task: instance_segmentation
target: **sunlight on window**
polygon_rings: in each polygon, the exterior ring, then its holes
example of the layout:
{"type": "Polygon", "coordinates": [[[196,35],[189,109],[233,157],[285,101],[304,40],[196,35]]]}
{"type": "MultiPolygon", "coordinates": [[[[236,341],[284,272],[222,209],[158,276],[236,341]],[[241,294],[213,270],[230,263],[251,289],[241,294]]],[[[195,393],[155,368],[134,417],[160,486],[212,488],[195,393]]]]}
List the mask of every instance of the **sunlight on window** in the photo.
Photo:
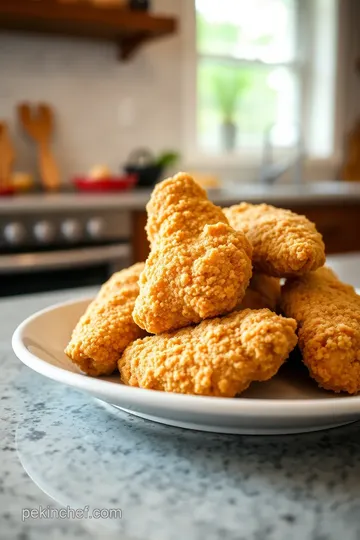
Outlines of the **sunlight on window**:
{"type": "Polygon", "coordinates": [[[293,59],[295,51],[295,23],[296,13],[294,0],[232,0],[212,1],[206,0],[197,0],[198,45],[201,53],[218,54],[225,54],[249,60],[260,60],[267,63],[287,62],[293,59]]]}
{"type": "Polygon", "coordinates": [[[243,149],[260,149],[263,143],[265,134],[273,127],[274,144],[285,147],[294,144],[294,127],[298,122],[299,101],[298,96],[299,79],[296,62],[297,18],[297,0],[221,0],[221,2],[209,0],[196,0],[197,20],[198,74],[197,80],[198,84],[198,140],[200,148],[206,152],[217,153],[239,151],[243,149]]]}

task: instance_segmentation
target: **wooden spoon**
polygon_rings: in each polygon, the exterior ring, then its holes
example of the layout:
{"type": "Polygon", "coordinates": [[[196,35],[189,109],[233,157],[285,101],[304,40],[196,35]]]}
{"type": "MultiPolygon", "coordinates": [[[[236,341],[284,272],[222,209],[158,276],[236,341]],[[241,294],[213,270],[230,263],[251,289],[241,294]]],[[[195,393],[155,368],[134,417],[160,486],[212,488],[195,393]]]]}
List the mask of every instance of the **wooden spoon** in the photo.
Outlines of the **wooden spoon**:
{"type": "Polygon", "coordinates": [[[50,148],[50,141],[53,133],[54,123],[54,116],[51,107],[45,104],[41,104],[37,106],[32,106],[26,103],[18,105],[18,112],[19,118],[26,132],[37,142],[38,148],[39,169],[43,186],[48,190],[55,190],[59,188],[60,182],[59,172],[50,148]]]}
{"type": "Polygon", "coordinates": [[[9,135],[8,128],[5,122],[0,122],[0,190],[5,190],[11,187],[11,182],[12,170],[15,158],[15,152],[9,135]]]}

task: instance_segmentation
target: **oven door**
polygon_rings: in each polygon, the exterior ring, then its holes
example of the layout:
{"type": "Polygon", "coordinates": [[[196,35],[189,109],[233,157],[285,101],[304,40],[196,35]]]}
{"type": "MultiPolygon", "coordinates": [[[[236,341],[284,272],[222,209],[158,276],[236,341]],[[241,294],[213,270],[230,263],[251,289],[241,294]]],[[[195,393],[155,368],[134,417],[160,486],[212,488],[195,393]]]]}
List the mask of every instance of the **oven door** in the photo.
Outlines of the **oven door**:
{"type": "Polygon", "coordinates": [[[0,255],[0,297],[70,288],[99,285],[106,281],[113,272],[129,266],[131,251],[129,244],[113,244],[93,247],[85,247],[69,250],[65,250],[4,255],[0,255]]]}

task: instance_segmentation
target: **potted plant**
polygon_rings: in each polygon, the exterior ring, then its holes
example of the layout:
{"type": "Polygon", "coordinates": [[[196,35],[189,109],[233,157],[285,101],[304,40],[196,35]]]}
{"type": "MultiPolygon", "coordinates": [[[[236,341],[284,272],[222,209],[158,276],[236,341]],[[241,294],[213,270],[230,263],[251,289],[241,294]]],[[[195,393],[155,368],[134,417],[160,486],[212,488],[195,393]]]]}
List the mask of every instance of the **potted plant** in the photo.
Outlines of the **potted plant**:
{"type": "Polygon", "coordinates": [[[222,66],[213,77],[213,88],[217,106],[222,118],[221,131],[221,139],[223,148],[229,152],[233,151],[236,146],[237,133],[236,114],[239,101],[250,85],[249,74],[242,69],[238,69],[222,66]]]}

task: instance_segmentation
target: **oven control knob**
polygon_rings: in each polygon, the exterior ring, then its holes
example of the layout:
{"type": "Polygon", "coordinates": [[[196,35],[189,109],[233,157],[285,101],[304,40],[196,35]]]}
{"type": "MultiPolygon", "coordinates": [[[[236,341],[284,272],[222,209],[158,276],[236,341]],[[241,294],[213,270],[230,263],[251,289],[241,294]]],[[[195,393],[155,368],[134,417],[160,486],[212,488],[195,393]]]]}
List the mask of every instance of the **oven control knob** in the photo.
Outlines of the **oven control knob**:
{"type": "Polygon", "coordinates": [[[17,245],[21,244],[26,237],[26,229],[21,223],[17,222],[13,222],[7,224],[4,228],[3,234],[6,242],[11,245],[17,245]]]}
{"type": "Polygon", "coordinates": [[[96,218],[91,218],[87,223],[86,228],[88,233],[91,238],[97,239],[101,238],[105,229],[105,223],[103,219],[98,217],[94,217],[96,218]]]}
{"type": "Polygon", "coordinates": [[[34,226],[33,232],[36,239],[41,243],[47,244],[54,240],[56,232],[55,227],[51,222],[45,221],[38,221],[34,226]]]}
{"type": "Polygon", "coordinates": [[[81,238],[82,234],[82,228],[80,222],[74,219],[66,219],[61,225],[61,230],[62,234],[65,238],[67,240],[71,242],[75,242],[79,240],[81,238]]]}

